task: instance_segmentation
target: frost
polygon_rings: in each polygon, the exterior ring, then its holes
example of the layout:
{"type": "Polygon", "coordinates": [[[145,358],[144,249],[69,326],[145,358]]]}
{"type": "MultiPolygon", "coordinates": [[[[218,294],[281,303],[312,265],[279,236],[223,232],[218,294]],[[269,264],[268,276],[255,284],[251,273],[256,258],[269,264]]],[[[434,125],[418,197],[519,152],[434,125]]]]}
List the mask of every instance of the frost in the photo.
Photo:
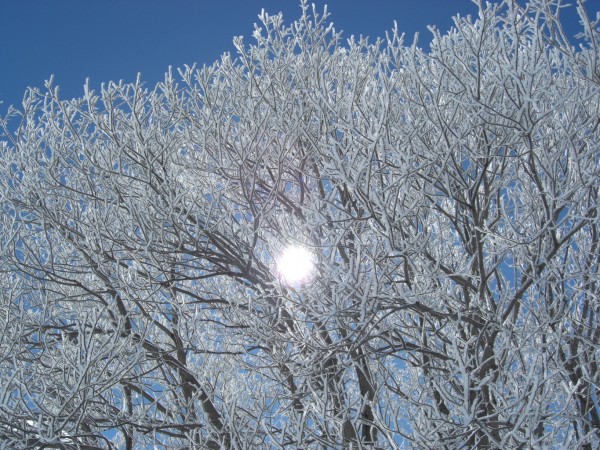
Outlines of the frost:
{"type": "Polygon", "coordinates": [[[477,19],[456,17],[454,28],[444,35],[434,29],[431,50],[423,51],[393,30],[385,42],[345,39],[304,1],[300,19],[288,26],[280,15],[261,14],[252,45],[236,37],[237,57],[227,55],[207,68],[186,67],[152,89],[141,83],[106,83],[97,94],[86,84],[84,97],[62,102],[50,80],[45,94],[33,89],[25,97],[24,110],[1,119],[0,172],[0,448],[234,448],[596,448],[600,441],[598,347],[598,201],[600,173],[598,110],[598,27],[579,5],[586,45],[575,51],[561,29],[558,1],[534,0],[525,8],[509,0],[482,5],[477,19]]]}

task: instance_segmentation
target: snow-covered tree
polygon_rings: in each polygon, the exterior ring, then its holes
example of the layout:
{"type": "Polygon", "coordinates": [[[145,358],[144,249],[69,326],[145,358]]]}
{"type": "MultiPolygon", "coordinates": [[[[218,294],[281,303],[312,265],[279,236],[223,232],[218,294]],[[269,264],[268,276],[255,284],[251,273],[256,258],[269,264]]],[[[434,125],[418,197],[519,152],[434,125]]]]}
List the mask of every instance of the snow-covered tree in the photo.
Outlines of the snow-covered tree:
{"type": "Polygon", "coordinates": [[[526,7],[508,0],[479,6],[478,18],[457,18],[448,34],[435,33],[429,50],[406,44],[396,29],[378,42],[343,40],[323,15],[303,3],[301,19],[287,26],[280,15],[263,14],[251,46],[236,38],[237,53],[204,68],[186,67],[151,89],[141,83],[108,83],[97,93],[87,86],[81,99],[63,100],[50,80],[44,91],[30,89],[22,105],[0,121],[5,132],[0,143],[0,448],[150,448],[279,449],[392,448],[596,448],[600,443],[600,264],[598,202],[600,183],[600,39],[598,22],[579,4],[582,27],[576,48],[561,28],[559,0],[533,0],[526,7]]]}

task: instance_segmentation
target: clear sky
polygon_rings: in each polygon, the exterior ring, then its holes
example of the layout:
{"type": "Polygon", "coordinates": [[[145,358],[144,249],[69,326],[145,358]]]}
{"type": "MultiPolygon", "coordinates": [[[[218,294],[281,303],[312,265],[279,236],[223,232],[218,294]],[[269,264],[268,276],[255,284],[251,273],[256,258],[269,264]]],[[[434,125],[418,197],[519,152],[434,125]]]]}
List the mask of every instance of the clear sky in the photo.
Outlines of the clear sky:
{"type": "MultiPolygon", "coordinates": [[[[299,0],[0,0],[0,102],[0,115],[4,115],[10,104],[19,105],[27,86],[41,87],[51,74],[55,74],[55,83],[61,86],[61,97],[68,98],[82,96],[84,80],[89,77],[94,88],[109,80],[132,82],[139,71],[149,87],[162,80],[169,66],[181,67],[185,64],[211,64],[224,52],[233,51],[232,36],[243,35],[250,43],[253,26],[261,9],[273,14],[282,11],[286,22],[291,22],[300,15],[299,0]]],[[[344,35],[384,36],[396,20],[401,31],[406,33],[409,43],[415,32],[419,32],[424,46],[430,41],[427,25],[433,24],[445,32],[452,24],[451,17],[457,13],[463,15],[475,13],[477,7],[469,0],[313,0],[320,10],[327,3],[337,30],[343,30],[344,35]]],[[[589,0],[588,7],[595,4],[597,9],[600,0],[589,0]]]]}

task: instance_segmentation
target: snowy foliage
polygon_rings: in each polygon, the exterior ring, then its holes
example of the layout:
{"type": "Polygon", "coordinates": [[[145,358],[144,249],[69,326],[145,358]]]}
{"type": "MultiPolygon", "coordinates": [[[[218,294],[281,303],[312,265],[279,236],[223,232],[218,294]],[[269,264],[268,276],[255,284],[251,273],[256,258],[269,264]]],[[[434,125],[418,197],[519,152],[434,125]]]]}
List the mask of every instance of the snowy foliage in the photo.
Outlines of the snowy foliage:
{"type": "Polygon", "coordinates": [[[0,146],[0,448],[210,448],[214,449],[435,448],[597,448],[600,443],[600,262],[598,204],[600,184],[600,30],[580,4],[582,31],[577,49],[562,32],[558,0],[535,0],[523,8],[510,1],[480,5],[478,18],[456,18],[454,28],[444,35],[435,30],[430,50],[406,44],[396,29],[384,41],[344,41],[323,15],[303,4],[301,19],[287,26],[279,16],[262,15],[251,46],[236,38],[237,56],[225,55],[211,67],[186,67],[149,90],[143,83],[108,83],[97,93],[88,88],[80,99],[62,100],[51,80],[44,91],[30,89],[22,106],[0,120],[4,130],[0,146]],[[288,248],[304,248],[314,264],[309,279],[293,284],[282,282],[276,262],[288,248]]]}

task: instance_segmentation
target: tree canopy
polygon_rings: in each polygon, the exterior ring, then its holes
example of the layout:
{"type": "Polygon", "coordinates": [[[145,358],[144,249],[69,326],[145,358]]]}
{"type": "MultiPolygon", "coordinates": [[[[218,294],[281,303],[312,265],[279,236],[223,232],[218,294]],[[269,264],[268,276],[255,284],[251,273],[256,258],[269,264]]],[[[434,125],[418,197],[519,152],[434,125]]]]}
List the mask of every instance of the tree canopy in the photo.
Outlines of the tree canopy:
{"type": "Polygon", "coordinates": [[[535,0],[525,5],[510,0],[480,5],[478,17],[457,17],[446,35],[434,30],[430,49],[422,49],[393,29],[384,40],[342,39],[324,14],[302,2],[300,18],[288,26],[279,15],[262,14],[251,45],[236,37],[237,56],[226,55],[210,66],[169,71],[158,86],[109,82],[97,93],[86,87],[83,97],[64,101],[51,80],[44,90],[30,89],[22,106],[1,119],[0,170],[0,448],[95,449],[169,448],[255,449],[418,448],[596,448],[600,443],[600,314],[598,197],[600,186],[600,28],[580,2],[577,7],[582,25],[577,47],[563,31],[558,0],[535,0]],[[277,265],[288,248],[302,249],[291,261],[310,260],[309,277],[291,281],[277,265]]]}

